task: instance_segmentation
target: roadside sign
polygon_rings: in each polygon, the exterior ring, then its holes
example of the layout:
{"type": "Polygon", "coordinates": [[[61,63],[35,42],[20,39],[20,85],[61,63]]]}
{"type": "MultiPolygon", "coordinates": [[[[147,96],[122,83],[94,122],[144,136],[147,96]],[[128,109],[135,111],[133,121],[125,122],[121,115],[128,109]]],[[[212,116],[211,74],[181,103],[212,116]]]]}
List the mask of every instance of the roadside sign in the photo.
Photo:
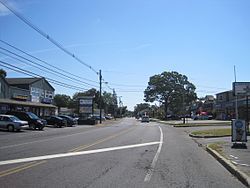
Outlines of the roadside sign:
{"type": "Polygon", "coordinates": [[[82,97],[79,97],[79,113],[82,114],[92,114],[93,112],[93,97],[91,96],[86,96],[82,97]]]}
{"type": "Polygon", "coordinates": [[[233,82],[233,91],[234,95],[239,96],[237,95],[250,96],[250,82],[233,82]]]}
{"type": "Polygon", "coordinates": [[[231,128],[232,134],[232,142],[247,142],[247,137],[246,124],[244,120],[240,120],[238,119],[236,120],[232,120],[232,130],[231,128]]]}

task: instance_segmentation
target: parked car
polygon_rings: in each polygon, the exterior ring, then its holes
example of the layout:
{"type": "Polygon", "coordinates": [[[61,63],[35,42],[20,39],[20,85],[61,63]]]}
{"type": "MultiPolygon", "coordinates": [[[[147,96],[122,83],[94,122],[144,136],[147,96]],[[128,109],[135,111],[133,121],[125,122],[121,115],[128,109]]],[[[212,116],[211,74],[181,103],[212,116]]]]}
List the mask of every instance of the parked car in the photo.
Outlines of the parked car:
{"type": "Polygon", "coordinates": [[[46,120],[44,120],[40,118],[34,114],[30,112],[13,111],[9,111],[5,114],[9,115],[13,115],[17,117],[21,120],[29,122],[28,123],[30,128],[36,129],[43,130],[43,129],[47,123],[46,120]]]}
{"type": "Polygon", "coordinates": [[[43,118],[47,121],[48,126],[49,125],[54,125],[55,127],[59,127],[61,128],[63,126],[67,126],[67,120],[62,118],[58,116],[52,115],[54,116],[47,116],[43,118]]]}
{"type": "Polygon", "coordinates": [[[149,120],[149,116],[142,116],[141,121],[141,122],[145,122],[149,123],[150,119],[149,120]]]}
{"type": "Polygon", "coordinates": [[[193,115],[193,120],[210,120],[214,117],[211,115],[195,115],[194,117],[193,115]]]}
{"type": "Polygon", "coordinates": [[[14,130],[19,131],[23,128],[28,127],[28,123],[27,121],[23,121],[12,115],[0,115],[0,128],[2,129],[6,129],[11,132],[16,131],[14,130]]]}
{"type": "Polygon", "coordinates": [[[180,120],[181,119],[180,116],[172,114],[173,115],[170,114],[168,115],[167,116],[167,120],[180,120]]]}
{"type": "Polygon", "coordinates": [[[67,115],[60,115],[58,116],[66,120],[67,122],[67,126],[72,126],[77,124],[77,120],[67,115]]]}

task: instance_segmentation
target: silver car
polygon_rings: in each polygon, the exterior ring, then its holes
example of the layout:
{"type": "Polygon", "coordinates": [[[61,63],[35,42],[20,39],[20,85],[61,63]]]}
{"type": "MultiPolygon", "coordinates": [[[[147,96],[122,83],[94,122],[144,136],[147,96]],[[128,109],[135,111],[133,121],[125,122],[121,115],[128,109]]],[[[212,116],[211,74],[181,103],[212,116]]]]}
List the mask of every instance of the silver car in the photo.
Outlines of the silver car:
{"type": "Polygon", "coordinates": [[[6,129],[11,132],[17,130],[15,131],[20,131],[20,129],[27,127],[28,127],[28,123],[27,121],[23,121],[19,119],[15,116],[11,115],[0,115],[0,128],[2,129],[6,129]]]}

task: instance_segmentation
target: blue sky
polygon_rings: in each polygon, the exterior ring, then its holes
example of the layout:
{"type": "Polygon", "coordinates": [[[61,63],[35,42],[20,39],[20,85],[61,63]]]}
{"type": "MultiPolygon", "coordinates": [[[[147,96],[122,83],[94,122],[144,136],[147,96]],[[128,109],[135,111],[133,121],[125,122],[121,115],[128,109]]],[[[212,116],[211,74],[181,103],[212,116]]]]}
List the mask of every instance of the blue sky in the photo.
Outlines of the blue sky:
{"type": "MultiPolygon", "coordinates": [[[[198,97],[220,92],[231,89],[234,78],[233,68],[236,64],[237,76],[237,81],[249,81],[250,59],[250,1],[246,0],[124,0],[76,0],[68,1],[52,0],[1,0],[8,4],[30,21],[96,70],[102,69],[104,79],[108,82],[109,87],[116,89],[118,96],[122,96],[123,102],[131,111],[136,104],[143,102],[143,94],[150,76],[166,71],[176,71],[187,76],[191,82],[196,85],[198,97]]],[[[36,32],[10,12],[0,5],[0,39],[5,41],[53,65],[85,78],[98,82],[98,75],[70,57],[36,32]]],[[[12,64],[51,78],[70,84],[78,85],[67,80],[62,79],[6,57],[0,53],[0,59],[12,64]]],[[[51,84],[56,88],[56,92],[71,95],[77,91],[51,84]]],[[[7,70],[9,77],[24,77],[24,75],[7,70]]],[[[109,88],[104,87],[105,91],[112,92],[109,88]]],[[[88,90],[91,87],[82,85],[88,90]]],[[[98,85],[97,83],[91,82],[91,84],[98,85]]],[[[0,46],[5,47],[2,42],[0,46]]]]}

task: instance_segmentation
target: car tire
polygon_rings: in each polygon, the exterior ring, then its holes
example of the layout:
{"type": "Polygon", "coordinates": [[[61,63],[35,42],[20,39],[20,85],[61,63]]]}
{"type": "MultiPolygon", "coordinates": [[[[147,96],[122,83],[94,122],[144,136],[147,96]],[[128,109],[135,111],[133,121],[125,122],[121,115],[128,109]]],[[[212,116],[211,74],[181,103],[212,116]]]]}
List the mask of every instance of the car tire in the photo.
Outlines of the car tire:
{"type": "Polygon", "coordinates": [[[38,128],[41,132],[42,131],[44,127],[40,127],[38,128]]]}
{"type": "Polygon", "coordinates": [[[7,128],[9,132],[14,132],[14,130],[15,130],[13,125],[8,125],[7,128]]]}
{"type": "Polygon", "coordinates": [[[36,128],[35,123],[34,125],[33,123],[29,125],[30,128],[34,130],[36,130],[36,128]]]}

